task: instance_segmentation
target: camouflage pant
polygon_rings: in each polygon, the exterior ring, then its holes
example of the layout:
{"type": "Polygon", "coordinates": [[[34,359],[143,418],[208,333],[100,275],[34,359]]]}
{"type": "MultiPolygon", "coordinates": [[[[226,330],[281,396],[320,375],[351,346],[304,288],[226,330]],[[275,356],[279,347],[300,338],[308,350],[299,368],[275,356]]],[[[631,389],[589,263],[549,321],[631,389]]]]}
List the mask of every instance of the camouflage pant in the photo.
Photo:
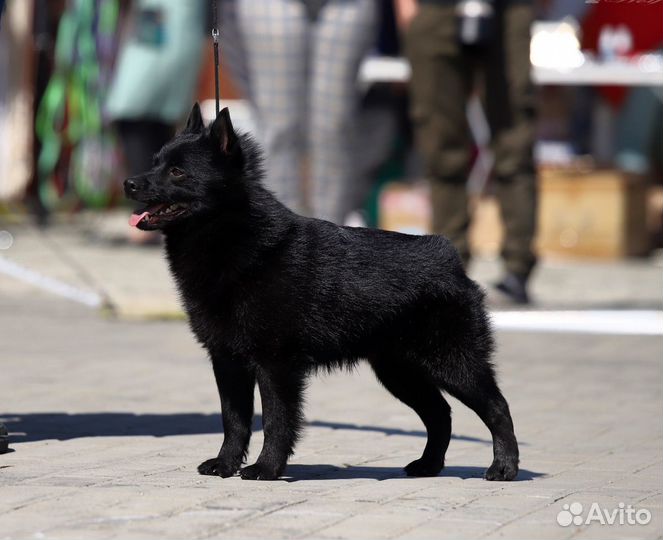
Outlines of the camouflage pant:
{"type": "Polygon", "coordinates": [[[500,203],[505,231],[502,253],[508,271],[525,276],[529,274],[536,261],[531,245],[535,229],[536,205],[536,177],[532,153],[534,134],[534,99],[530,77],[529,44],[532,9],[529,5],[514,4],[497,11],[497,39],[483,50],[470,50],[457,43],[454,6],[422,4],[406,35],[406,52],[413,69],[411,84],[412,114],[418,145],[423,154],[428,174],[432,181],[434,226],[435,232],[450,237],[467,263],[470,255],[467,234],[470,218],[465,184],[472,161],[472,140],[466,117],[466,102],[473,91],[478,85],[490,127],[495,161],[494,170],[496,194],[500,203]]]}

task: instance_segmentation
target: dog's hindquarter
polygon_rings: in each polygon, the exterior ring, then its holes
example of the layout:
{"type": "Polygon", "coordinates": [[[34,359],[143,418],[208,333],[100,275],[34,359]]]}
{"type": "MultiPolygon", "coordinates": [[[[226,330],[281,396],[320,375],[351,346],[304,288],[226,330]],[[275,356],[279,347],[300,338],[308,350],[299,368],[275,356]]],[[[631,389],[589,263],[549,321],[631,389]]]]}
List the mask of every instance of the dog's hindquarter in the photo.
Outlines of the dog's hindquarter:
{"type": "Polygon", "coordinates": [[[312,247],[308,253],[309,263],[314,269],[308,272],[306,279],[311,288],[303,293],[305,301],[301,308],[301,323],[306,332],[301,333],[309,343],[299,343],[323,360],[341,362],[370,357],[388,352],[416,362],[436,363],[445,362],[471,354],[488,359],[492,350],[492,339],[483,304],[483,292],[466,275],[456,251],[447,239],[437,236],[414,236],[368,229],[337,227],[331,224],[318,222],[309,233],[312,247]]]}

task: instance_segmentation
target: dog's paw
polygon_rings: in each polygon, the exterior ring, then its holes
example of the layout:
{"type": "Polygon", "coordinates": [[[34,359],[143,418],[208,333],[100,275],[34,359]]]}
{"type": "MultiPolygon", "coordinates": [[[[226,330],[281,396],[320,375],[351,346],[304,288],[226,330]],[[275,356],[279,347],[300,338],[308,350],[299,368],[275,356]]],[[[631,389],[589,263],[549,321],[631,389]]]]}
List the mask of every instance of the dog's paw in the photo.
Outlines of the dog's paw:
{"type": "Polygon", "coordinates": [[[205,461],[198,466],[198,470],[199,474],[204,475],[219,476],[225,478],[233,476],[239,469],[241,462],[237,463],[217,457],[205,461]]]}
{"type": "Polygon", "coordinates": [[[430,477],[437,476],[443,468],[443,463],[427,461],[420,458],[407,465],[404,469],[407,476],[416,477],[430,477]]]}
{"type": "Polygon", "coordinates": [[[505,458],[496,458],[486,472],[484,476],[487,481],[510,481],[516,479],[518,472],[518,459],[507,457],[505,458]]]}
{"type": "Polygon", "coordinates": [[[240,470],[240,477],[245,480],[277,480],[281,474],[281,471],[266,464],[257,462],[240,470]]]}

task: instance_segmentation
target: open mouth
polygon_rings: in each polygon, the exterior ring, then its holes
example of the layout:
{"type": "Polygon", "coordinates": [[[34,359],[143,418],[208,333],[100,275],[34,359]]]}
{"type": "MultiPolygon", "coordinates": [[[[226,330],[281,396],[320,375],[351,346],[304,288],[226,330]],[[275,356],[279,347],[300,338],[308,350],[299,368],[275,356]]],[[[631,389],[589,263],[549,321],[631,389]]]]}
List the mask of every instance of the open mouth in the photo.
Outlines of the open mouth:
{"type": "Polygon", "coordinates": [[[188,213],[189,209],[189,205],[182,203],[175,203],[171,204],[165,203],[159,203],[139,209],[133,212],[129,220],[129,224],[140,229],[153,229],[158,228],[171,221],[188,213]]]}

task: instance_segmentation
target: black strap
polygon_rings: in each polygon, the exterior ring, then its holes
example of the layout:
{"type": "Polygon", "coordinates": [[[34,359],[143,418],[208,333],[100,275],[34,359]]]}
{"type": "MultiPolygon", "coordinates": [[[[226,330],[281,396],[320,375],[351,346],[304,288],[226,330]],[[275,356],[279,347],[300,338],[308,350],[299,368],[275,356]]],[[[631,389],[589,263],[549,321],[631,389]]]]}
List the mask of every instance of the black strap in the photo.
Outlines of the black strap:
{"type": "Polygon", "coordinates": [[[215,85],[216,116],[218,116],[220,109],[220,100],[219,77],[219,34],[217,12],[217,0],[212,0],[212,29],[211,34],[213,39],[214,59],[215,85]]]}

